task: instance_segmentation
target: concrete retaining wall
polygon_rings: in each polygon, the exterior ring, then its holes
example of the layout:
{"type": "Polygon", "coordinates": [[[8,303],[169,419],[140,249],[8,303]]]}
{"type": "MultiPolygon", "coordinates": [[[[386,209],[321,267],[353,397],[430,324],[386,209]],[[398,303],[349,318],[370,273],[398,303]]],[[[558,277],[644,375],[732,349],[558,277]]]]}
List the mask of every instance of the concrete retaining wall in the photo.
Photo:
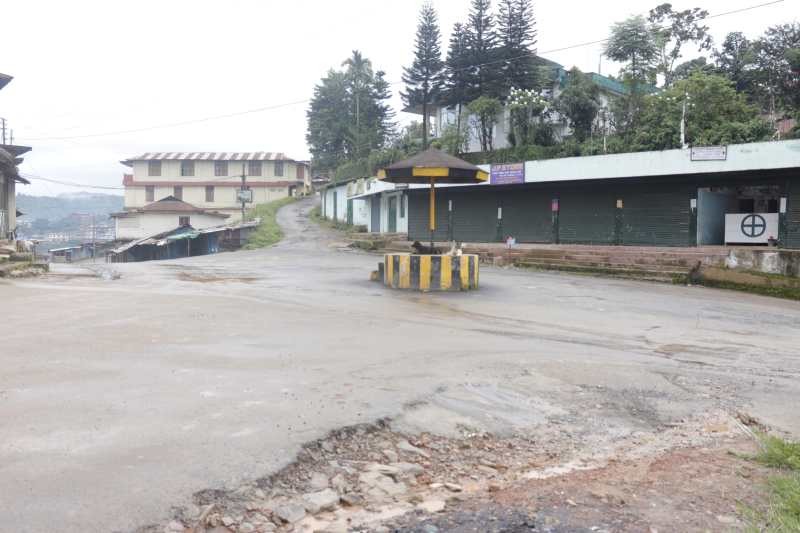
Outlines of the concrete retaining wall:
{"type": "Polygon", "coordinates": [[[727,269],[748,270],[771,274],[778,274],[791,277],[800,277],[800,250],[762,249],[732,248],[729,252],[726,262],[727,269]]]}

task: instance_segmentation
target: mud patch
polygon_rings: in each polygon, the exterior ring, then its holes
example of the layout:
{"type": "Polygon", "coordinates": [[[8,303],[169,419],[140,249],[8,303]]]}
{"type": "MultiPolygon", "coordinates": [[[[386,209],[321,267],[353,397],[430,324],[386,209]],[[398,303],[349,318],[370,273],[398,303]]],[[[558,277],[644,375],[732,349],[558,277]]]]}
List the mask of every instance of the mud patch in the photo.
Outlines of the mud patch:
{"type": "Polygon", "coordinates": [[[177,279],[184,281],[202,283],[217,283],[230,282],[253,283],[262,278],[252,276],[234,276],[211,274],[213,273],[192,272],[182,271],[177,274],[177,279]]]}

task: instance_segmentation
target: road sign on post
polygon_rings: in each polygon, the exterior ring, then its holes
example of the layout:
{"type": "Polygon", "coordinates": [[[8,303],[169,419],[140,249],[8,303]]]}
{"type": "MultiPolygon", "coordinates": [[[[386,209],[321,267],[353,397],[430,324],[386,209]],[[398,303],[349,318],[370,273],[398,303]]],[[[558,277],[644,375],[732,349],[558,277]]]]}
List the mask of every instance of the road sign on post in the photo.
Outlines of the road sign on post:
{"type": "Polygon", "coordinates": [[[237,191],[237,201],[241,203],[253,203],[253,193],[252,189],[248,188],[249,189],[241,189],[237,191]]]}

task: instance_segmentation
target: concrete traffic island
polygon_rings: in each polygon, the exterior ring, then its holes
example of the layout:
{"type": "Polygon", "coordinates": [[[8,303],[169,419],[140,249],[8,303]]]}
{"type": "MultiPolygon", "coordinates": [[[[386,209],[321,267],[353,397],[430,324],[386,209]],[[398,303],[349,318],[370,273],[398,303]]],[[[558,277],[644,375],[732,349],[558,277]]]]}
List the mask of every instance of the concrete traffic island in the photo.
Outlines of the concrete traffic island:
{"type": "Polygon", "coordinates": [[[479,283],[479,256],[475,254],[451,255],[420,255],[405,253],[389,253],[384,255],[384,261],[379,267],[378,276],[383,282],[385,286],[396,289],[401,289],[427,291],[465,291],[478,289],[479,283]]]}

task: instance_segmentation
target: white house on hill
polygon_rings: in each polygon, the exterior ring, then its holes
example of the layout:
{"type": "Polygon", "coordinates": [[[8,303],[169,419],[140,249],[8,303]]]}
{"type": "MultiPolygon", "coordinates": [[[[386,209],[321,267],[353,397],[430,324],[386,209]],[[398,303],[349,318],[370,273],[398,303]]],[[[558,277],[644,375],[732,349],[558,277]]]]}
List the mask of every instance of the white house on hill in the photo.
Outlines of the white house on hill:
{"type": "Polygon", "coordinates": [[[110,215],[115,219],[116,239],[121,240],[134,240],[173,230],[177,228],[190,226],[195,229],[202,229],[217,226],[224,224],[231,215],[221,212],[197,207],[171,196],[162,199],[139,208],[130,209],[110,215]]]}

